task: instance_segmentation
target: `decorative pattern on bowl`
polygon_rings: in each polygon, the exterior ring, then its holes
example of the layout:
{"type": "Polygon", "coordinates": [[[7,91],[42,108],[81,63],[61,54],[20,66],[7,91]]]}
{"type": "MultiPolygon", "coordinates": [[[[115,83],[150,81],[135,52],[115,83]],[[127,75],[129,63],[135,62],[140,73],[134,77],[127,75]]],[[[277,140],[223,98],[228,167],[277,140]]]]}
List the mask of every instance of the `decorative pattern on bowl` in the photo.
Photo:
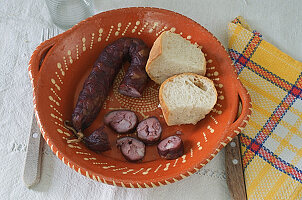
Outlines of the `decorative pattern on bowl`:
{"type": "Polygon", "coordinates": [[[119,186],[135,188],[152,187],[169,184],[182,179],[197,171],[212,159],[234,136],[240,132],[249,120],[251,112],[251,101],[247,92],[238,79],[231,61],[225,49],[217,39],[203,27],[185,16],[166,10],[154,8],[124,8],[98,14],[80,23],[64,33],[41,44],[37,48],[32,56],[29,67],[29,72],[34,91],[34,103],[37,120],[44,138],[57,157],[70,167],[81,174],[100,182],[119,186]],[[149,116],[157,116],[163,124],[163,138],[173,134],[178,130],[183,132],[182,138],[185,145],[185,154],[180,158],[173,160],[165,160],[159,157],[156,151],[156,146],[148,146],[145,159],[139,163],[132,163],[126,162],[114,145],[116,138],[121,136],[108,131],[113,150],[100,154],[96,154],[88,149],[81,143],[67,144],[66,139],[72,135],[63,125],[63,120],[70,120],[72,112],[83,83],[99,53],[108,44],[121,37],[136,37],[142,39],[151,47],[158,35],[166,30],[178,33],[195,44],[201,46],[207,61],[207,76],[214,81],[218,94],[218,101],[209,115],[196,125],[186,125],[169,127],[165,124],[161,110],[159,106],[158,93],[159,86],[150,81],[144,92],[143,97],[138,99],[124,96],[117,92],[117,88],[125,72],[127,65],[120,71],[114,83],[113,88],[104,104],[103,108],[95,121],[84,134],[88,134],[101,125],[104,114],[110,110],[119,109],[130,109],[136,112],[141,120],[149,116]],[[242,113],[234,123],[237,113],[239,101],[239,96],[243,105],[242,113]],[[39,61],[46,54],[41,66],[39,61]]]}

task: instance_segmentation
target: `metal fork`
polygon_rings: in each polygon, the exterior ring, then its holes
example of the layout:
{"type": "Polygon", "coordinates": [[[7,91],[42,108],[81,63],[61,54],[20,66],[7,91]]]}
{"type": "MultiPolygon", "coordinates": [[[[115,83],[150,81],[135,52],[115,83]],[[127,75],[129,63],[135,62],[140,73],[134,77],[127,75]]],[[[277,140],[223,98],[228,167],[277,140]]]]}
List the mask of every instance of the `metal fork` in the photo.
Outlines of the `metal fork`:
{"type": "MultiPolygon", "coordinates": [[[[24,184],[29,188],[39,183],[41,175],[42,148],[44,144],[44,140],[38,127],[35,115],[35,113],[33,113],[32,122],[29,139],[27,148],[27,152],[25,161],[23,177],[24,184]]],[[[55,36],[55,35],[59,34],[59,29],[57,28],[53,28],[52,30],[49,28],[43,28],[42,30],[41,41],[42,42],[55,36]]],[[[43,61],[43,58],[42,58],[40,63],[44,62],[43,61]]]]}

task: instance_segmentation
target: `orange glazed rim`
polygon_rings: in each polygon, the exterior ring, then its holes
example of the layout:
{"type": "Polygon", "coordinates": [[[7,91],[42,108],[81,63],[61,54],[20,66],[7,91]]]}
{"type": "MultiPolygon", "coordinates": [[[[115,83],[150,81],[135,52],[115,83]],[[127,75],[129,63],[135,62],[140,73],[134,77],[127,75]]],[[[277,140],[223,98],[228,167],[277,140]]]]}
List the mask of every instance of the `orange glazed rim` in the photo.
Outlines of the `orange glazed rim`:
{"type": "MultiPolygon", "coordinates": [[[[196,172],[212,159],[220,150],[238,134],[241,132],[248,122],[252,111],[252,108],[250,96],[247,91],[239,80],[236,73],[231,60],[228,54],[222,45],[213,35],[200,25],[194,21],[180,14],[167,10],[156,8],[131,7],[107,11],[93,16],[81,22],[65,32],[40,44],[33,53],[29,63],[29,74],[34,92],[33,97],[36,118],[42,134],[45,140],[57,157],[64,163],[79,173],[100,182],[117,186],[132,188],[147,188],[169,184],[180,180],[196,172]],[[157,177],[153,179],[149,177],[148,172],[152,172],[149,168],[145,168],[135,171],[132,176],[136,173],[145,172],[146,174],[146,179],[135,180],[111,177],[106,176],[106,174],[95,173],[94,171],[84,166],[79,162],[75,161],[61,150],[59,146],[57,146],[57,140],[53,138],[50,132],[46,131],[48,125],[45,121],[44,113],[41,111],[40,102],[41,87],[43,87],[39,84],[44,82],[39,78],[43,75],[40,68],[42,58],[46,55],[45,60],[49,57],[48,53],[53,52],[51,48],[63,41],[67,36],[75,31],[79,31],[81,27],[85,27],[89,22],[96,21],[107,15],[110,15],[116,13],[120,14],[124,11],[130,11],[134,13],[147,12],[145,11],[169,15],[172,17],[186,19],[192,26],[196,26],[217,42],[217,48],[221,49],[222,55],[225,59],[229,68],[224,70],[231,76],[229,78],[232,83],[233,93],[239,95],[238,99],[236,95],[233,100],[238,107],[240,97],[242,104],[242,112],[235,122],[226,124],[226,126],[222,134],[223,138],[217,138],[218,144],[215,149],[208,150],[206,159],[201,160],[197,165],[196,163],[185,169],[179,168],[179,174],[174,174],[167,178],[163,176],[163,178],[157,177]]],[[[233,121],[237,114],[237,109],[229,110],[229,121],[233,121]]],[[[172,162],[163,162],[161,166],[163,170],[168,169],[171,163],[171,167],[177,163],[172,160],[172,162]]],[[[185,157],[181,159],[185,162],[185,157]]],[[[110,166],[102,166],[105,167],[110,168],[110,166]]],[[[212,62],[216,62],[214,58],[212,62]]],[[[127,174],[129,170],[127,167],[127,174]]]]}

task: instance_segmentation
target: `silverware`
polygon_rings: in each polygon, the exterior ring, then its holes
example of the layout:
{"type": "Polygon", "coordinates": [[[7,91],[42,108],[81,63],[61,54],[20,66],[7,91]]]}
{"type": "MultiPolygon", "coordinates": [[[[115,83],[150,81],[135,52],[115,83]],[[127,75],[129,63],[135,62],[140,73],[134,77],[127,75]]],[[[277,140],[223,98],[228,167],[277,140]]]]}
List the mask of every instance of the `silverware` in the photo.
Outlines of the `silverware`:
{"type": "MultiPolygon", "coordinates": [[[[242,161],[241,154],[241,150],[239,136],[237,135],[225,148],[225,162],[227,178],[227,182],[229,190],[234,200],[246,200],[247,198],[246,188],[244,175],[242,161]]],[[[242,107],[241,103],[240,103],[237,117],[240,115],[242,107]]]]}
{"type": "MultiPolygon", "coordinates": [[[[39,183],[41,174],[42,149],[44,142],[44,140],[38,127],[37,124],[36,118],[34,113],[33,112],[32,124],[29,139],[27,148],[27,152],[25,161],[23,177],[24,184],[29,188],[39,183]]],[[[59,33],[59,30],[56,28],[51,31],[48,27],[47,29],[42,29],[42,35],[41,42],[51,38],[59,33]]],[[[41,65],[43,61],[43,57],[41,61],[40,60],[40,65],[41,65]]]]}
{"type": "Polygon", "coordinates": [[[226,157],[225,161],[227,177],[227,181],[228,187],[232,196],[234,200],[246,200],[247,198],[246,188],[244,176],[242,163],[241,156],[240,145],[239,136],[237,135],[225,148],[225,157],[226,157]]]}

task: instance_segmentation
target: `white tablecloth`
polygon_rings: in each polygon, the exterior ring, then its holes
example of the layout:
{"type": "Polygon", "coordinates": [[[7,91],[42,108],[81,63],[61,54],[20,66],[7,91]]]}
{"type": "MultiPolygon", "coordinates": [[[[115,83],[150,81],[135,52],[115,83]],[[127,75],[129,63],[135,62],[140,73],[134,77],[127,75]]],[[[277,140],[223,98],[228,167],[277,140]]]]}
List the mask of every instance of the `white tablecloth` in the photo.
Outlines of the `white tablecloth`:
{"type": "MultiPolygon", "coordinates": [[[[27,65],[33,51],[40,42],[41,31],[43,27],[53,27],[44,1],[32,0],[10,0],[0,2],[0,125],[0,199],[129,199],[231,199],[227,188],[224,161],[224,151],[222,151],[207,165],[197,173],[179,182],[166,186],[149,189],[126,189],[102,184],[89,179],[77,173],[65,165],[45,146],[42,167],[42,175],[40,183],[32,189],[28,189],[23,185],[22,178],[23,168],[33,109],[32,98],[32,91],[27,71],[27,65]]],[[[172,10],[188,16],[204,26],[210,31],[227,47],[227,23],[240,14],[247,19],[250,24],[264,35],[265,39],[272,43],[282,50],[298,60],[302,61],[302,14],[301,10],[302,4],[300,0],[291,1],[277,0],[247,0],[247,5],[241,0],[187,0],[169,0],[102,0],[94,2],[97,12],[118,8],[133,6],[147,6],[158,7],[172,10]]]]}

